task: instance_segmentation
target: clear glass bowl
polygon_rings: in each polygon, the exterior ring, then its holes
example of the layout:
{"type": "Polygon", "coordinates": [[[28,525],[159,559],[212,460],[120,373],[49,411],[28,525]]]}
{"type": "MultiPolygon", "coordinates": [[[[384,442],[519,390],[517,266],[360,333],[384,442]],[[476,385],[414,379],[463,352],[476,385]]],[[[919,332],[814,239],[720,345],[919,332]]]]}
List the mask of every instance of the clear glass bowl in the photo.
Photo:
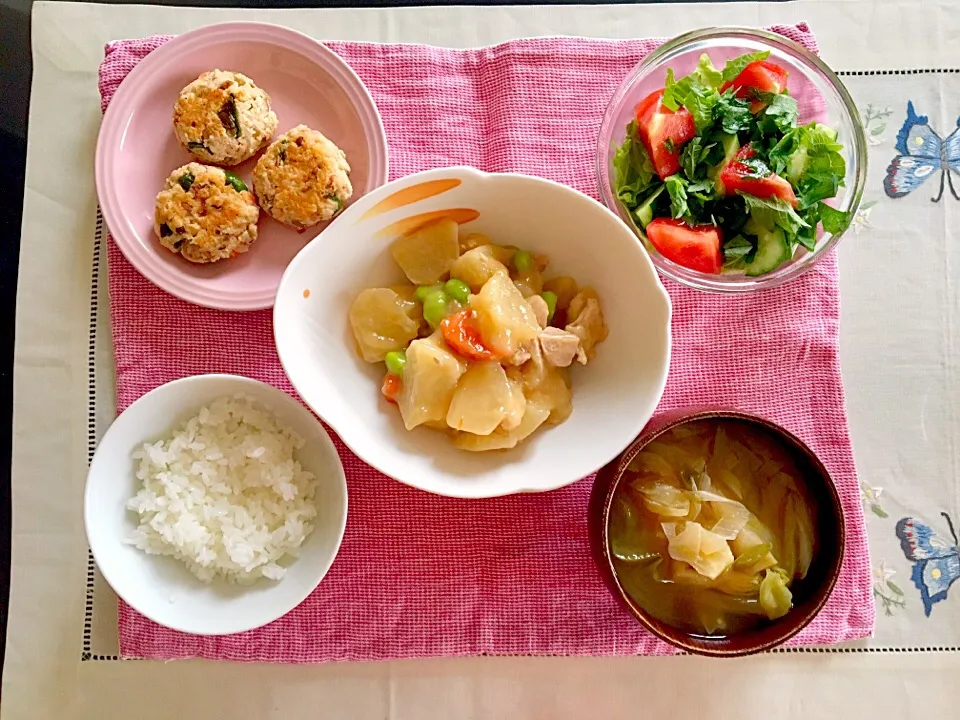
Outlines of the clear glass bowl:
{"type": "Polygon", "coordinates": [[[839,242],[843,233],[833,234],[820,230],[816,247],[812,253],[800,248],[791,260],[770,273],[757,277],[748,277],[741,273],[707,274],[678,265],[659,254],[617,199],[613,186],[615,175],[612,163],[615,151],[622,143],[638,102],[655,90],[664,86],[667,68],[672,68],[676,77],[685,76],[694,70],[701,55],[707,53],[717,67],[722,67],[727,60],[749,52],[770,50],[770,59],[789,71],[788,87],[790,94],[798,100],[801,125],[814,121],[826,124],[838,131],[846,163],[844,186],[832,204],[838,209],[855,214],[859,205],[866,180],[867,145],[859,113],[848,91],[836,75],[818,57],[798,44],[782,36],[758,29],[722,27],[693,31],[669,41],[644,58],[616,91],[604,115],[599,134],[597,160],[598,183],[605,204],[630,226],[643,242],[660,273],[690,287],[713,292],[745,292],[777,286],[806,272],[839,242]]]}

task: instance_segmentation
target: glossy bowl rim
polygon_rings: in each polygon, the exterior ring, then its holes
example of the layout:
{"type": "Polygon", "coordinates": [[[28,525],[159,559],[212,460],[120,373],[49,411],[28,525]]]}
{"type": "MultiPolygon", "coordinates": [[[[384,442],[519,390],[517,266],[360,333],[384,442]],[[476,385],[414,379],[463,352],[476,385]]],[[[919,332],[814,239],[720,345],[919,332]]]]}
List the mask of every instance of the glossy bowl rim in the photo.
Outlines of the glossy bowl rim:
{"type": "MultiPolygon", "coordinates": [[[[848,90],[835,72],[814,53],[788,37],[763,29],[738,26],[715,26],[694,30],[677,36],[647,54],[629,73],[613,94],[604,113],[598,135],[595,169],[599,192],[605,204],[625,222],[649,251],[647,238],[624,210],[613,192],[609,169],[609,150],[603,140],[613,122],[613,117],[631,88],[640,77],[659,67],[663,57],[676,50],[697,41],[715,39],[730,40],[739,37],[792,50],[807,64],[822,73],[839,97],[844,110],[850,117],[853,130],[854,186],[850,188],[851,198],[849,210],[852,218],[857,214],[866,185],[868,166],[868,146],[858,108],[848,90]]],[[[738,278],[739,282],[716,281],[718,276],[694,271],[677,264],[652,251],[651,258],[659,273],[682,285],[702,291],[723,294],[747,293],[776,287],[804,274],[827,256],[849,229],[850,225],[817,247],[806,262],[791,264],[788,268],[755,278],[738,278]],[[692,278],[684,273],[697,273],[692,278]]]]}
{"type": "MultiPolygon", "coordinates": [[[[840,496],[832,477],[821,460],[805,442],[779,424],[762,416],[731,408],[718,407],[714,408],[682,408],[665,413],[650,424],[656,423],[653,430],[643,432],[616,458],[598,472],[598,479],[612,474],[609,486],[604,493],[600,526],[600,540],[604,566],[602,570],[612,580],[616,590],[608,588],[643,626],[656,637],[671,645],[689,653],[711,657],[739,657],[759,653],[781,645],[795,636],[810,624],[822,610],[833,593],[841,572],[846,549],[846,521],[840,496]],[[660,625],[670,627],[654,618],[630,597],[620,582],[610,551],[609,536],[609,517],[612,501],[627,466],[649,443],[676,427],[692,422],[711,419],[736,420],[756,425],[776,435],[801,453],[816,471],[826,488],[830,513],[837,519],[837,536],[831,545],[835,550],[836,560],[831,562],[825,585],[818,587],[813,596],[818,596],[799,621],[769,640],[757,643],[743,643],[741,647],[717,647],[712,649],[686,639],[693,635],[674,628],[675,636],[664,632],[660,625]]],[[[749,638],[750,632],[732,637],[749,638]]]]}
{"type": "MultiPolygon", "coordinates": [[[[469,500],[482,500],[513,495],[551,492],[577,483],[595,474],[606,463],[598,459],[582,472],[552,473],[550,482],[538,487],[527,482],[489,492],[483,485],[463,486],[459,492],[441,492],[394,468],[392,464],[371,456],[369,435],[361,438],[353,432],[344,432],[345,424],[339,411],[332,411],[316,400],[316,394],[305,387],[302,373],[293,367],[288,326],[282,319],[287,304],[283,296],[299,297],[300,290],[289,290],[292,280],[301,264],[310,262],[320,244],[315,241],[304,246],[286,268],[279,284],[273,311],[273,340],[284,374],[303,401],[337,436],[362,461],[388,477],[409,487],[438,496],[469,500]]],[[[401,189],[437,178],[452,177],[483,183],[496,183],[503,180],[539,185],[557,194],[558,200],[582,202],[597,212],[619,223],[619,217],[600,201],[573,187],[544,177],[518,172],[488,172],[465,164],[424,170],[392,180],[368,193],[338,216],[331,224],[357,222],[354,218],[401,189]]],[[[623,240],[629,239],[629,250],[644,266],[644,278],[647,270],[659,301],[657,313],[662,312],[665,332],[665,348],[659,361],[657,383],[650,397],[649,409],[645,404],[642,414],[633,413],[624,417],[638,434],[655,415],[668,383],[673,352],[674,334],[672,322],[674,316],[673,301],[649,255],[628,231],[623,240]]],[[[635,440],[617,439],[618,450],[602,453],[614,460],[635,440]]],[[[495,457],[500,451],[480,454],[495,457]]],[[[627,251],[617,250],[617,258],[627,251]]]]}

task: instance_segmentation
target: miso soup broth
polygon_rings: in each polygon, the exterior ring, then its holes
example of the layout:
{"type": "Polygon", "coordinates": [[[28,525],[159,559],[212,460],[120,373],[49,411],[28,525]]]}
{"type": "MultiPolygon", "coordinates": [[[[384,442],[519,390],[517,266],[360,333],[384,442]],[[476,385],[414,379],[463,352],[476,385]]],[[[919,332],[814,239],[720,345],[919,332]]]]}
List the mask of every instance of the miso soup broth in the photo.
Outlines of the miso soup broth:
{"type": "Polygon", "coordinates": [[[612,501],[609,518],[609,543],[616,574],[625,592],[651,616],[681,631],[703,635],[730,635],[748,631],[785,615],[792,607],[791,585],[806,576],[816,551],[815,508],[793,456],[776,437],[751,424],[731,419],[713,419],[686,423],[671,429],[651,442],[633,460],[620,481],[612,501]]]}

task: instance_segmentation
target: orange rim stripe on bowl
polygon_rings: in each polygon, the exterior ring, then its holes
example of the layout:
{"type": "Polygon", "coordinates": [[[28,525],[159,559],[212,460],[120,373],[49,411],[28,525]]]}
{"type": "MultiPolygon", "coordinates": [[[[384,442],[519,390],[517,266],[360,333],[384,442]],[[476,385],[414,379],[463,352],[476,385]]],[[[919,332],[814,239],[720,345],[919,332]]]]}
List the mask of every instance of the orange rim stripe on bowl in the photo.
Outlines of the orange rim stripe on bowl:
{"type": "Polygon", "coordinates": [[[449,218],[461,225],[477,219],[480,214],[477,210],[469,208],[453,208],[428,212],[408,217],[391,224],[383,228],[375,234],[380,237],[403,235],[414,231],[428,224],[442,219],[449,218]]]}
{"type": "Polygon", "coordinates": [[[424,182],[399,190],[378,202],[361,216],[358,222],[362,222],[370,218],[395,209],[441,194],[457,187],[462,184],[462,180],[455,178],[449,178],[424,182]]]}

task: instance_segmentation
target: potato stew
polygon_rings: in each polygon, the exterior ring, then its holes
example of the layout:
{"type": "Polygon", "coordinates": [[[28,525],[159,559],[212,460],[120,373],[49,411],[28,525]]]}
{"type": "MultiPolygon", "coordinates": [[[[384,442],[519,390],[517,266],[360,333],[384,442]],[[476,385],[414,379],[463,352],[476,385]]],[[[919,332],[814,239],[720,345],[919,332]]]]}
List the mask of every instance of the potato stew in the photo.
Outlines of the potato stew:
{"type": "Polygon", "coordinates": [[[573,363],[588,364],[608,334],[597,293],[565,275],[544,280],[549,258],[514,247],[495,245],[489,237],[478,233],[462,234],[456,222],[445,218],[394,240],[390,251],[409,283],[363,290],[353,303],[348,316],[362,357],[367,362],[387,365],[381,393],[398,408],[407,431],[423,425],[449,433],[456,447],[472,452],[513,448],[543,425],[561,424],[573,412],[569,368],[573,363]]]}

